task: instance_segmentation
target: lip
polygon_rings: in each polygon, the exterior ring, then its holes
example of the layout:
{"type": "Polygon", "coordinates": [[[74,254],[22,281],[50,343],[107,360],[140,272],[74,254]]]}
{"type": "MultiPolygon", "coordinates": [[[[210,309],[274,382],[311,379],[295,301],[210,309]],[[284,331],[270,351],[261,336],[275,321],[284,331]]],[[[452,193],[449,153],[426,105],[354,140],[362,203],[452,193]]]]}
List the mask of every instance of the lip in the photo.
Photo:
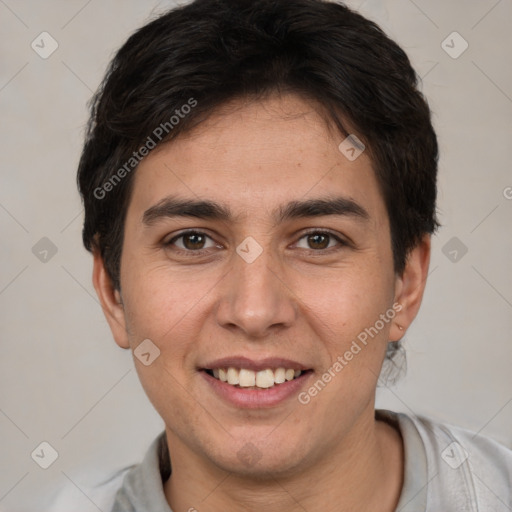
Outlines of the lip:
{"type": "MultiPolygon", "coordinates": [[[[298,394],[302,388],[306,386],[307,382],[313,374],[313,371],[308,371],[290,381],[265,389],[256,389],[240,388],[221,381],[210,375],[206,371],[202,370],[199,372],[211,390],[219,397],[233,406],[238,408],[253,409],[261,409],[274,407],[280,405],[286,400],[298,394]]],[[[266,366],[263,369],[270,367],[266,366]]]]}
{"type": "Polygon", "coordinates": [[[200,370],[207,369],[212,370],[218,368],[227,368],[232,367],[238,369],[246,369],[254,371],[259,371],[267,369],[275,369],[281,367],[289,369],[304,371],[312,368],[305,366],[298,362],[289,359],[281,358],[267,358],[259,360],[253,360],[243,356],[233,356],[212,361],[199,368],[200,370]]]}

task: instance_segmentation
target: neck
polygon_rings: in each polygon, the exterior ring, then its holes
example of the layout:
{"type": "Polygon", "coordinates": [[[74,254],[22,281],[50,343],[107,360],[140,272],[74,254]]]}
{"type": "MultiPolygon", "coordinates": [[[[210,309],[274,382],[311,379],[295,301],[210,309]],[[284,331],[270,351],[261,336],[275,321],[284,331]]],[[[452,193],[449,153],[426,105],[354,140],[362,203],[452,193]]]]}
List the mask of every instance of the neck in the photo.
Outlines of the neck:
{"type": "Polygon", "coordinates": [[[361,417],[349,434],[327,453],[323,453],[303,464],[292,473],[276,477],[270,474],[264,477],[253,478],[224,471],[188,450],[170,431],[166,432],[172,460],[172,475],[164,485],[166,498],[173,511],[185,511],[216,512],[220,510],[238,510],[246,512],[255,512],[264,509],[268,512],[281,512],[285,510],[292,512],[322,512],[374,511],[391,512],[395,510],[403,483],[403,447],[400,433],[386,423],[374,419],[373,403],[370,413],[361,417]]]}

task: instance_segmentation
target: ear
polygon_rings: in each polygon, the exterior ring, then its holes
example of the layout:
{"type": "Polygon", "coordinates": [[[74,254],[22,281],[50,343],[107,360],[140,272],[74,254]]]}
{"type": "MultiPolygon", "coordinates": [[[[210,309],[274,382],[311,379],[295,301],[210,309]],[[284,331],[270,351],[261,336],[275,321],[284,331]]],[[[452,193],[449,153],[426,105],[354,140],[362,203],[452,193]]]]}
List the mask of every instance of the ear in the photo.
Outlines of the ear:
{"type": "Polygon", "coordinates": [[[417,314],[421,304],[428,274],[431,250],[431,235],[425,235],[419,244],[410,251],[407,257],[406,265],[401,276],[396,275],[395,286],[395,302],[400,304],[401,308],[396,315],[390,331],[390,341],[397,341],[402,338],[406,330],[410,326],[417,314]]]}
{"type": "Polygon", "coordinates": [[[122,348],[126,349],[130,348],[123,305],[120,292],[114,288],[113,283],[105,268],[104,262],[100,254],[100,251],[95,249],[93,252],[94,261],[93,268],[93,284],[101,304],[104,313],[116,343],[122,348]]]}

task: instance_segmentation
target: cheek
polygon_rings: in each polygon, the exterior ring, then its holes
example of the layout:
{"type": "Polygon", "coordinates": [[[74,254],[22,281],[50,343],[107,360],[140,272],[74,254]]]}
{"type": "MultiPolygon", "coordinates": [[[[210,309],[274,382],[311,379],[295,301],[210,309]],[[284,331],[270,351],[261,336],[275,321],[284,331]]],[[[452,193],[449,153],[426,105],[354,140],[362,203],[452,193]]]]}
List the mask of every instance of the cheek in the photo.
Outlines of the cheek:
{"type": "MultiPolygon", "coordinates": [[[[129,332],[130,342],[133,349],[144,339],[149,339],[158,346],[163,356],[170,351],[175,356],[181,353],[194,339],[193,329],[200,324],[200,311],[204,304],[201,300],[209,288],[195,279],[188,279],[183,274],[180,278],[174,273],[166,272],[160,268],[152,268],[143,273],[134,273],[125,280],[124,287],[125,316],[129,332]]],[[[174,356],[169,360],[175,360],[174,356]]]]}
{"type": "Polygon", "coordinates": [[[327,338],[332,337],[338,340],[354,337],[365,328],[373,325],[390,306],[389,301],[392,293],[391,282],[386,273],[376,266],[373,258],[374,265],[366,265],[362,268],[351,267],[334,269],[328,276],[324,275],[320,279],[310,275],[296,280],[293,288],[296,294],[300,299],[306,311],[311,311],[309,317],[315,318],[318,326],[326,332],[327,338]]]}
{"type": "Polygon", "coordinates": [[[199,338],[202,324],[201,312],[205,303],[201,300],[208,288],[183,275],[179,276],[160,267],[146,268],[144,273],[133,272],[125,281],[124,290],[126,294],[125,309],[126,320],[130,331],[130,344],[133,351],[145,339],[151,340],[159,350],[159,355],[150,365],[146,366],[137,360],[134,354],[135,365],[141,384],[154,407],[164,417],[170,417],[175,410],[187,410],[191,405],[186,403],[191,397],[182,390],[187,389],[192,385],[194,345],[199,338]]]}

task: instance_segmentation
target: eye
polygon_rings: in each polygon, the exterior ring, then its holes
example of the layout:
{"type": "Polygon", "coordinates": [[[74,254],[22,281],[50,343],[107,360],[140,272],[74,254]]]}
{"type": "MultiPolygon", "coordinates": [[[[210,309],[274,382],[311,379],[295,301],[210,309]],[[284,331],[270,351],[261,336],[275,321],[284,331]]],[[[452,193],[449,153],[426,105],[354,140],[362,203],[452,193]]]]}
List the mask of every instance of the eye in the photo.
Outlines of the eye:
{"type": "MultiPolygon", "coordinates": [[[[164,243],[164,247],[172,247],[174,252],[179,254],[196,255],[201,255],[208,252],[213,248],[223,248],[218,244],[209,236],[203,232],[191,230],[181,233],[175,236],[168,241],[164,243]]],[[[331,252],[349,244],[336,235],[328,231],[313,230],[300,237],[297,243],[297,247],[313,252],[331,252]]]]}
{"type": "Polygon", "coordinates": [[[202,253],[203,251],[216,246],[212,238],[202,232],[196,231],[186,231],[174,237],[164,244],[166,246],[171,246],[175,245],[178,249],[182,250],[177,252],[191,252],[202,253]],[[207,240],[211,240],[211,246],[205,246],[207,240]]]}
{"type": "Polygon", "coordinates": [[[306,247],[299,247],[307,250],[311,250],[316,252],[324,250],[331,249],[337,245],[340,246],[344,246],[349,245],[337,236],[330,232],[326,231],[320,231],[311,231],[306,234],[299,239],[299,243],[301,240],[305,240],[307,245],[306,247]]]}

